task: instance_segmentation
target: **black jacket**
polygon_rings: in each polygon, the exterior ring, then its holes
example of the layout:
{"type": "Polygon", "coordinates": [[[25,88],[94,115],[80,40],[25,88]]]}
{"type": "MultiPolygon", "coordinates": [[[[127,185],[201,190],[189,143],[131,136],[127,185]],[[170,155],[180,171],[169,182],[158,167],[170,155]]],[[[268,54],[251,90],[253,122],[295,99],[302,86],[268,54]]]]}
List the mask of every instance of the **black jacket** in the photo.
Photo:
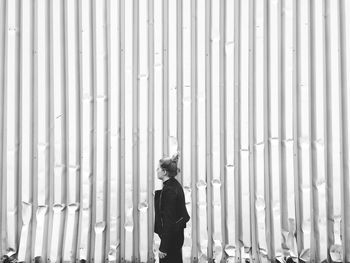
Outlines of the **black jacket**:
{"type": "Polygon", "coordinates": [[[185,199],[183,189],[180,183],[176,179],[172,177],[163,183],[163,189],[155,191],[155,197],[154,201],[155,209],[155,219],[154,232],[158,234],[161,239],[159,250],[165,253],[172,249],[176,249],[176,244],[173,243],[177,238],[179,231],[183,231],[184,228],[186,228],[186,224],[190,218],[185,205],[185,199]]]}

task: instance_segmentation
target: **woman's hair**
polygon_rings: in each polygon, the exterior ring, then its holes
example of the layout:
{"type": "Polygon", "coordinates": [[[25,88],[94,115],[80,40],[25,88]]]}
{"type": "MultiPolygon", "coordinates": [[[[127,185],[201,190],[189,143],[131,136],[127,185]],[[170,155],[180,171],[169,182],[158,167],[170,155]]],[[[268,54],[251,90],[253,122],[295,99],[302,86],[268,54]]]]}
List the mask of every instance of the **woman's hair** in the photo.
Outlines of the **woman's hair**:
{"type": "Polygon", "coordinates": [[[175,177],[180,171],[181,170],[177,167],[177,163],[179,158],[179,153],[177,153],[172,156],[173,157],[166,157],[159,160],[160,166],[163,170],[167,171],[169,177],[175,177]]]}

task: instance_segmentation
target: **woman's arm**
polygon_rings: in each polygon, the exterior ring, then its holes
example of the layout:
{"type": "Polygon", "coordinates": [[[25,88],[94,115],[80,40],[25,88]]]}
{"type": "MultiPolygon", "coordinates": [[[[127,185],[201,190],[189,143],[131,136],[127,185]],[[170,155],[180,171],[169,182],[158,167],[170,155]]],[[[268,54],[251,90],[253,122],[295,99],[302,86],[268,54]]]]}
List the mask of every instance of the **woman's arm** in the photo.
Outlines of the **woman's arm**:
{"type": "Polygon", "coordinates": [[[186,223],[189,221],[190,217],[187,211],[186,206],[184,193],[182,187],[178,193],[178,202],[180,217],[177,221],[176,223],[179,227],[180,228],[184,228],[186,227],[186,223]]]}
{"type": "Polygon", "coordinates": [[[159,206],[160,198],[160,194],[161,190],[157,190],[155,191],[154,202],[155,215],[154,228],[154,232],[158,234],[159,237],[161,234],[161,228],[160,211],[159,206]]]}

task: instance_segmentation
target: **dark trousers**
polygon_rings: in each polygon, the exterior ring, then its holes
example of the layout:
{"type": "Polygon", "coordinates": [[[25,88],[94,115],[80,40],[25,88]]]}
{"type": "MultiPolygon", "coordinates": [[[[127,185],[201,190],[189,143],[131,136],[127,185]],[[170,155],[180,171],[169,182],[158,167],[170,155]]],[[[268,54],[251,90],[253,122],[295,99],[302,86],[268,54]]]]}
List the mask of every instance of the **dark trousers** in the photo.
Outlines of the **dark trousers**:
{"type": "Polygon", "coordinates": [[[178,231],[174,241],[172,244],[171,249],[168,250],[167,255],[167,256],[162,259],[160,259],[160,263],[183,263],[182,254],[182,248],[184,241],[184,230],[183,228],[179,231],[178,231]]]}

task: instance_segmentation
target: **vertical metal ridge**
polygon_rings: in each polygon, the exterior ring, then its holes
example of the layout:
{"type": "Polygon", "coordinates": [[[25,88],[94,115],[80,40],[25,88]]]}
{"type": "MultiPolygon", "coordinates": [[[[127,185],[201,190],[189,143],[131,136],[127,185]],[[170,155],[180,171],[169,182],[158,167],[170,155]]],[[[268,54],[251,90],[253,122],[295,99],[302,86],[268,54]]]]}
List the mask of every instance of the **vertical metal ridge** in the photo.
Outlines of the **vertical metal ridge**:
{"type": "Polygon", "coordinates": [[[47,31],[47,42],[48,64],[48,74],[47,78],[48,87],[47,98],[49,107],[47,116],[49,125],[46,135],[49,141],[48,148],[49,170],[48,193],[46,194],[46,198],[45,202],[49,208],[48,216],[47,235],[47,239],[45,243],[46,247],[45,251],[47,252],[45,260],[50,260],[49,256],[50,254],[51,243],[53,224],[53,214],[54,192],[54,156],[55,148],[54,134],[55,128],[54,105],[54,93],[53,76],[54,72],[53,61],[53,5],[52,0],[47,0],[47,14],[48,26],[46,27],[47,31]]]}
{"type": "MultiPolygon", "coordinates": [[[[40,162],[44,163],[45,168],[43,174],[44,172],[44,178],[45,183],[44,188],[39,187],[41,183],[40,180],[43,179],[39,177],[40,172],[40,168],[38,168],[38,199],[41,198],[40,203],[38,200],[38,212],[45,206],[45,212],[42,216],[41,223],[39,221],[38,233],[42,232],[42,236],[36,237],[37,241],[41,242],[40,253],[39,255],[35,255],[38,251],[38,246],[39,245],[35,244],[34,252],[34,256],[39,256],[40,260],[46,261],[47,255],[47,239],[48,225],[49,215],[48,217],[49,209],[48,199],[49,191],[49,185],[48,183],[50,179],[49,168],[49,121],[48,111],[49,112],[48,94],[49,93],[48,88],[45,92],[45,97],[37,104],[41,104],[41,107],[38,105],[38,115],[38,124],[40,127],[40,118],[42,106],[44,106],[45,115],[45,119],[42,121],[45,125],[44,132],[44,136],[40,136],[40,128],[37,135],[41,137],[41,140],[44,139],[45,146],[44,154],[44,158],[40,159],[40,151],[38,154],[38,158],[39,162],[38,167],[40,167],[40,162]],[[40,193],[42,188],[44,190],[44,194],[40,193]]],[[[40,49],[40,43],[39,46],[39,55],[41,52],[45,56],[43,60],[38,62],[38,66],[40,69],[40,64],[45,66],[45,70],[42,74],[43,76],[42,78],[39,69],[38,75],[38,79],[42,79],[45,83],[45,87],[49,87],[49,73],[46,69],[50,68],[49,67],[48,40],[48,34],[49,32],[48,27],[49,23],[48,18],[49,18],[47,10],[48,10],[48,2],[40,3],[43,13],[40,14],[40,5],[38,8],[38,20],[42,19],[45,24],[45,31],[40,33],[38,29],[39,41],[43,43],[46,49],[40,49]],[[42,18],[39,16],[43,16],[42,18]]],[[[40,90],[43,90],[38,82],[38,94],[40,94],[40,90]]],[[[40,22],[38,22],[38,27],[40,27],[40,22]]],[[[41,215],[37,212],[37,216],[41,215]]],[[[38,144],[40,144],[39,139],[38,140],[38,144]]]]}
{"type": "Polygon", "coordinates": [[[222,255],[221,262],[225,262],[228,256],[226,252],[225,253],[225,248],[228,243],[228,233],[227,210],[227,192],[226,181],[227,173],[225,168],[227,163],[226,130],[227,129],[226,122],[226,112],[227,108],[226,101],[226,54],[225,50],[226,42],[226,0],[220,0],[220,14],[219,29],[220,33],[219,52],[219,82],[220,116],[220,180],[221,184],[220,189],[221,211],[221,221],[222,245],[223,251],[222,255]]]}
{"type": "Polygon", "coordinates": [[[45,64],[47,69],[45,83],[47,87],[46,100],[46,108],[47,114],[45,115],[46,119],[46,124],[45,139],[48,144],[47,151],[45,158],[46,168],[45,197],[45,204],[48,208],[48,211],[45,216],[44,235],[43,243],[44,245],[42,258],[45,260],[49,260],[48,256],[49,254],[49,243],[51,243],[50,236],[50,229],[52,208],[53,198],[53,187],[51,187],[53,180],[53,164],[51,160],[53,152],[53,128],[52,122],[53,118],[51,115],[53,112],[53,106],[52,95],[53,91],[52,82],[52,43],[51,34],[52,30],[51,11],[51,1],[49,0],[46,3],[46,24],[45,41],[46,49],[45,60],[46,58],[45,64]]]}
{"type": "Polygon", "coordinates": [[[235,252],[237,260],[241,260],[241,249],[243,237],[242,226],[242,202],[241,198],[242,194],[241,185],[241,121],[241,52],[241,0],[236,0],[234,3],[234,70],[234,170],[235,208],[235,245],[236,247],[235,252]]]}
{"type": "Polygon", "coordinates": [[[105,202],[104,219],[106,222],[106,227],[104,233],[104,241],[103,239],[104,252],[102,252],[104,261],[108,261],[108,255],[110,247],[110,213],[111,175],[111,86],[110,73],[111,69],[110,64],[110,0],[104,0],[104,8],[103,12],[104,16],[104,30],[105,46],[106,56],[105,61],[106,65],[105,78],[106,82],[105,89],[105,93],[107,97],[105,104],[105,136],[104,140],[105,150],[105,157],[104,169],[106,176],[104,184],[104,198],[105,202]]]}
{"type": "Polygon", "coordinates": [[[162,0],[163,13],[163,18],[162,16],[163,21],[162,25],[163,35],[163,74],[162,78],[163,82],[163,157],[168,156],[169,152],[169,95],[169,71],[168,73],[169,67],[169,42],[168,44],[169,38],[169,0],[162,0]]]}
{"type": "Polygon", "coordinates": [[[198,134],[198,77],[197,58],[198,54],[197,47],[197,0],[191,0],[191,103],[191,170],[191,208],[192,228],[191,235],[192,239],[191,260],[194,262],[198,262],[198,246],[197,248],[199,230],[198,217],[198,211],[197,207],[198,199],[197,187],[196,187],[198,179],[198,140],[197,142],[198,134]]]}
{"type": "Polygon", "coordinates": [[[87,258],[92,261],[94,260],[95,242],[95,237],[96,235],[94,230],[96,222],[96,158],[97,140],[96,136],[97,122],[97,116],[96,89],[97,85],[96,76],[96,0],[90,0],[90,25],[91,31],[90,38],[91,70],[91,88],[90,93],[92,96],[92,111],[90,117],[90,122],[92,129],[92,133],[90,139],[91,140],[90,165],[92,173],[92,178],[90,184],[90,202],[91,206],[90,223],[90,236],[88,252],[87,258]]]}
{"type": "Polygon", "coordinates": [[[333,124],[332,119],[332,110],[331,73],[330,75],[331,70],[330,63],[331,65],[330,48],[330,4],[329,0],[323,0],[323,16],[324,20],[323,27],[323,52],[324,58],[323,65],[324,85],[323,89],[324,103],[324,110],[323,114],[324,120],[323,119],[324,125],[324,168],[326,179],[326,215],[327,237],[327,258],[328,262],[331,262],[330,249],[334,242],[334,223],[333,219],[334,215],[333,206],[333,161],[332,154],[333,150],[332,127],[333,124]]]}
{"type": "Polygon", "coordinates": [[[75,23],[77,36],[77,42],[75,46],[75,51],[77,55],[75,63],[76,70],[77,74],[76,83],[76,95],[77,93],[76,102],[76,109],[78,118],[77,120],[78,122],[76,132],[76,138],[78,138],[76,144],[76,161],[79,168],[77,178],[76,185],[78,185],[76,193],[75,199],[79,206],[77,217],[74,224],[75,233],[73,237],[73,249],[72,260],[79,260],[80,237],[81,233],[82,214],[83,208],[82,203],[83,199],[82,192],[83,187],[82,180],[82,173],[83,151],[83,138],[82,134],[83,114],[83,105],[82,101],[83,97],[82,65],[82,23],[81,0],[77,0],[75,3],[75,11],[76,19],[75,23]]]}
{"type": "Polygon", "coordinates": [[[125,211],[125,0],[120,0],[119,11],[119,30],[120,28],[119,37],[119,49],[120,55],[119,74],[120,78],[119,103],[119,115],[119,145],[118,154],[120,157],[119,175],[120,173],[119,182],[119,186],[120,200],[118,206],[118,212],[117,217],[120,217],[120,223],[119,227],[120,233],[120,246],[119,261],[123,263],[125,260],[125,227],[124,229],[125,221],[125,214],[121,211],[125,211]]]}
{"type": "Polygon", "coordinates": [[[256,210],[256,151],[255,147],[256,139],[256,129],[255,125],[256,119],[255,109],[256,101],[256,94],[255,71],[256,71],[255,56],[256,51],[255,50],[256,44],[255,40],[256,34],[255,35],[256,19],[256,5],[255,0],[250,0],[249,3],[249,74],[248,88],[249,90],[249,135],[249,186],[250,218],[250,225],[251,229],[250,233],[251,245],[252,246],[251,251],[252,261],[260,262],[259,254],[258,239],[257,219],[256,210]]]}
{"type": "Polygon", "coordinates": [[[303,202],[302,189],[301,162],[300,133],[300,113],[301,115],[300,108],[300,40],[300,21],[299,17],[300,13],[300,5],[299,0],[295,0],[293,3],[293,153],[294,181],[295,203],[296,227],[296,236],[298,257],[302,251],[304,247],[304,241],[302,225],[303,215],[303,202]]]}
{"type": "Polygon", "coordinates": [[[263,89],[264,125],[264,195],[266,207],[265,225],[266,229],[265,230],[267,249],[268,259],[273,260],[275,256],[274,231],[274,226],[273,209],[272,205],[273,199],[272,183],[271,174],[272,173],[271,166],[271,123],[271,119],[270,115],[271,109],[270,94],[271,96],[270,69],[270,8],[269,1],[265,0],[264,3],[263,13],[264,19],[264,45],[263,50],[264,62],[264,85],[263,89]]]}
{"type": "Polygon", "coordinates": [[[140,102],[139,93],[139,83],[138,79],[139,71],[139,0],[133,0],[133,23],[132,27],[133,33],[133,44],[132,51],[133,55],[132,70],[132,86],[133,107],[132,116],[133,122],[132,126],[133,132],[133,144],[132,148],[133,162],[133,194],[132,192],[133,200],[133,226],[134,224],[133,233],[133,262],[140,262],[140,252],[139,250],[140,246],[139,242],[140,236],[140,214],[138,209],[139,199],[139,165],[139,158],[140,160],[139,151],[140,145],[139,136],[139,100],[140,102]]]}
{"type": "Polygon", "coordinates": [[[6,143],[7,139],[6,123],[7,113],[6,114],[7,108],[7,39],[8,33],[7,26],[8,28],[7,5],[7,0],[2,0],[2,20],[3,24],[0,27],[2,26],[0,34],[0,39],[2,46],[0,51],[1,58],[0,79],[1,86],[1,91],[0,118],[0,129],[1,133],[0,138],[0,162],[1,166],[0,185],[1,194],[0,195],[1,199],[0,206],[0,256],[2,256],[6,250],[7,242],[7,231],[6,226],[7,222],[6,218],[7,212],[6,214],[7,207],[6,188],[7,166],[6,161],[7,155],[6,151],[7,147],[6,143]]]}
{"type": "Polygon", "coordinates": [[[211,69],[212,52],[211,50],[212,44],[211,40],[212,26],[212,21],[211,6],[212,0],[205,0],[205,15],[206,19],[205,30],[205,52],[206,56],[205,63],[205,69],[206,73],[205,80],[205,95],[206,99],[205,103],[206,111],[206,173],[207,195],[207,220],[208,224],[207,228],[208,234],[208,239],[207,256],[209,260],[213,260],[213,230],[214,226],[213,221],[213,202],[212,183],[213,169],[212,165],[213,161],[212,150],[212,108],[212,87],[211,82],[212,78],[211,69]]]}
{"type": "Polygon", "coordinates": [[[181,153],[179,157],[179,164],[180,172],[178,180],[183,184],[183,151],[182,153],[183,147],[183,102],[182,104],[183,96],[183,20],[182,16],[183,8],[183,0],[177,0],[177,5],[176,9],[177,15],[177,28],[176,26],[177,34],[177,56],[176,60],[177,66],[177,131],[178,151],[181,153]]]}
{"type": "Polygon", "coordinates": [[[31,92],[30,99],[31,104],[30,109],[30,120],[31,124],[30,131],[30,168],[31,188],[30,201],[32,204],[32,218],[30,230],[30,235],[31,240],[30,249],[27,256],[29,256],[30,260],[34,259],[36,228],[37,223],[36,220],[36,215],[38,204],[38,154],[37,146],[38,144],[38,82],[37,78],[38,72],[38,61],[37,54],[38,50],[37,39],[37,0],[33,0],[30,12],[31,12],[31,16],[30,27],[31,31],[30,48],[31,53],[30,60],[31,73],[30,76],[30,88],[31,92]]]}
{"type": "Polygon", "coordinates": [[[346,210],[348,199],[349,193],[346,192],[346,188],[349,184],[349,168],[348,163],[349,159],[348,152],[348,123],[347,100],[347,75],[346,52],[346,36],[345,13],[345,8],[343,0],[339,0],[338,3],[339,43],[339,96],[340,124],[340,164],[341,186],[341,213],[342,217],[341,224],[341,231],[343,254],[343,262],[350,260],[350,256],[348,256],[349,244],[348,240],[349,236],[347,229],[349,222],[349,218],[348,213],[346,210]]]}
{"type": "Polygon", "coordinates": [[[310,248],[310,258],[311,262],[320,262],[320,237],[318,223],[319,219],[318,196],[318,189],[317,182],[318,176],[317,165],[316,124],[316,101],[315,94],[316,96],[315,87],[315,29],[314,0],[309,0],[308,10],[308,14],[309,32],[308,31],[309,39],[309,65],[308,69],[309,87],[309,130],[310,142],[309,153],[311,157],[310,160],[309,170],[310,182],[311,189],[310,194],[311,210],[310,208],[311,224],[311,237],[313,237],[311,241],[310,248]]]}
{"type": "Polygon", "coordinates": [[[66,226],[68,215],[68,203],[70,199],[69,194],[69,127],[69,110],[68,91],[69,93],[68,84],[69,86],[68,77],[68,60],[67,43],[68,39],[67,28],[67,0],[62,0],[61,3],[61,46],[61,70],[62,78],[61,91],[62,96],[61,100],[62,114],[62,140],[62,148],[61,155],[63,167],[63,172],[61,180],[62,187],[61,190],[62,195],[61,203],[66,207],[62,210],[61,219],[61,228],[59,245],[58,254],[58,261],[63,257],[64,245],[66,233],[66,226]]]}
{"type": "MultiPolygon", "coordinates": [[[[280,219],[281,229],[281,236],[283,237],[283,233],[287,233],[289,231],[288,214],[288,203],[287,196],[284,194],[287,193],[287,182],[286,178],[287,174],[286,161],[286,132],[285,109],[285,50],[285,0],[279,0],[278,13],[278,81],[278,116],[279,122],[278,126],[279,148],[279,188],[280,207],[281,215],[280,219]]],[[[283,238],[281,242],[281,248],[287,248],[287,240],[283,238]]],[[[283,253],[285,256],[288,252],[287,249],[283,249],[283,253]]]]}
{"type": "Polygon", "coordinates": [[[15,172],[17,189],[15,202],[17,207],[16,218],[16,225],[15,240],[16,247],[19,248],[19,243],[22,224],[22,165],[21,167],[22,161],[22,28],[22,0],[16,0],[16,25],[17,31],[16,38],[15,71],[16,69],[15,84],[16,91],[15,112],[16,124],[15,131],[16,133],[15,138],[15,172]]]}
{"type": "Polygon", "coordinates": [[[153,198],[154,186],[154,59],[154,0],[148,0],[148,66],[149,75],[148,82],[148,157],[147,161],[148,173],[148,207],[149,205],[148,214],[148,250],[147,254],[148,262],[153,262],[154,260],[153,244],[154,232],[154,202],[153,198]]]}

